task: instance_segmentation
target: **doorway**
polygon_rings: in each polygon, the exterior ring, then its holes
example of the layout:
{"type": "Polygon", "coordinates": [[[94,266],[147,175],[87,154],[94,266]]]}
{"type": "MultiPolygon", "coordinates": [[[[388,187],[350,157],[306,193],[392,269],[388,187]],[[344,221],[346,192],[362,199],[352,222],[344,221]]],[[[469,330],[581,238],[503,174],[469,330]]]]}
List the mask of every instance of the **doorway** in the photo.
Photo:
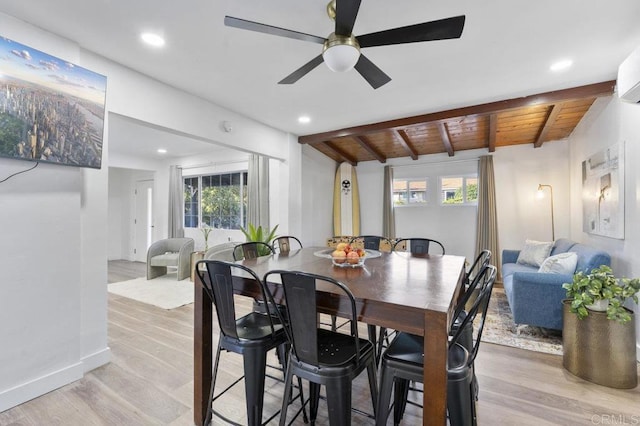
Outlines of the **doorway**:
{"type": "Polygon", "coordinates": [[[142,262],[146,262],[146,254],[148,249],[152,242],[153,236],[154,221],[153,210],[153,192],[154,180],[136,181],[134,193],[134,239],[133,255],[134,261],[142,262]]]}

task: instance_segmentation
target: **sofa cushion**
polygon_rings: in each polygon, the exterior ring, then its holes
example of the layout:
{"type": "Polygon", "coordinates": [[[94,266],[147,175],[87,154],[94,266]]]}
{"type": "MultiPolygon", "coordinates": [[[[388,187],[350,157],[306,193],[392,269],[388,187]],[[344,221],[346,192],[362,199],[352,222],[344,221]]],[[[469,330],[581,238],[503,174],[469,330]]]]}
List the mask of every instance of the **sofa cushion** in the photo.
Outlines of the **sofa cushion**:
{"type": "Polygon", "coordinates": [[[577,243],[569,239],[561,238],[557,240],[556,240],[553,247],[551,253],[552,257],[554,255],[567,252],[577,243]]]}
{"type": "Polygon", "coordinates": [[[539,267],[542,263],[549,255],[553,246],[554,242],[543,242],[532,240],[526,240],[524,248],[521,251],[516,262],[519,264],[529,265],[539,267]]]}
{"type": "Polygon", "coordinates": [[[565,274],[573,275],[576,269],[578,258],[577,254],[573,252],[566,253],[561,253],[551,256],[544,260],[538,272],[544,273],[565,274]]]}
{"type": "Polygon", "coordinates": [[[507,263],[502,265],[502,273],[503,279],[506,277],[511,275],[516,272],[537,272],[539,269],[533,266],[520,264],[516,263],[507,263]]]}

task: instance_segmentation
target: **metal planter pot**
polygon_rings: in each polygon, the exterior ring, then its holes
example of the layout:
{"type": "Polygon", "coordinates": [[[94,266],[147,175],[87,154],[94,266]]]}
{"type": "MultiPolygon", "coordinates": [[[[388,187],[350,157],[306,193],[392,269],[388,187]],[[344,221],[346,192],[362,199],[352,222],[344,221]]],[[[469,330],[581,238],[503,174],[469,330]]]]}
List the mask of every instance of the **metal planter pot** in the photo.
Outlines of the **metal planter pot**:
{"type": "Polygon", "coordinates": [[[638,379],[635,342],[635,319],[633,313],[631,321],[623,324],[606,318],[606,312],[598,312],[590,311],[588,316],[580,321],[575,313],[570,312],[570,301],[566,300],[563,303],[563,366],[571,373],[590,382],[609,387],[623,389],[631,389],[637,387],[638,379]]]}

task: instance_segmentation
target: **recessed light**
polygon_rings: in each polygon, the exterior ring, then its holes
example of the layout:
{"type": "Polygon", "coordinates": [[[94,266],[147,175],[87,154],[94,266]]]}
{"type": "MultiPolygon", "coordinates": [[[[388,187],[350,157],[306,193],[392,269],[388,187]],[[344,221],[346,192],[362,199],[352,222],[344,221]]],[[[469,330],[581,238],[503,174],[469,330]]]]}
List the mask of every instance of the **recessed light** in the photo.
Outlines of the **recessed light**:
{"type": "Polygon", "coordinates": [[[554,63],[550,66],[550,70],[556,72],[565,70],[571,67],[573,63],[573,61],[568,59],[566,60],[562,60],[554,63]]]}
{"type": "Polygon", "coordinates": [[[146,32],[141,34],[141,39],[147,44],[154,47],[162,47],[165,45],[165,41],[163,37],[157,34],[148,32],[146,32]]]}
{"type": "Polygon", "coordinates": [[[298,122],[302,124],[305,124],[310,123],[311,119],[309,116],[301,116],[298,118],[298,122]]]}
{"type": "Polygon", "coordinates": [[[167,153],[167,150],[162,148],[161,148],[157,150],[158,153],[163,154],[167,153]]]}

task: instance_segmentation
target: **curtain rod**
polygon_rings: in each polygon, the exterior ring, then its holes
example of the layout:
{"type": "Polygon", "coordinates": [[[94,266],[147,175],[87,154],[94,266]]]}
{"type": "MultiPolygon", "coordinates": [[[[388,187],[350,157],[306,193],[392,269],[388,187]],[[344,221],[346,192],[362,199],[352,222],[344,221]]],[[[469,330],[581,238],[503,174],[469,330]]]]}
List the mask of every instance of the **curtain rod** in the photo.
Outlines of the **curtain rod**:
{"type": "Polygon", "coordinates": [[[391,166],[393,168],[417,167],[432,165],[443,165],[455,163],[470,162],[479,162],[479,158],[473,158],[471,159],[450,160],[448,161],[435,161],[427,162],[416,164],[409,164],[405,165],[391,166]]]}
{"type": "Polygon", "coordinates": [[[210,162],[193,165],[185,166],[178,166],[176,167],[183,170],[187,169],[190,169],[206,167],[211,166],[226,165],[231,164],[248,163],[248,159],[244,160],[227,161],[221,162],[210,162]]]}

